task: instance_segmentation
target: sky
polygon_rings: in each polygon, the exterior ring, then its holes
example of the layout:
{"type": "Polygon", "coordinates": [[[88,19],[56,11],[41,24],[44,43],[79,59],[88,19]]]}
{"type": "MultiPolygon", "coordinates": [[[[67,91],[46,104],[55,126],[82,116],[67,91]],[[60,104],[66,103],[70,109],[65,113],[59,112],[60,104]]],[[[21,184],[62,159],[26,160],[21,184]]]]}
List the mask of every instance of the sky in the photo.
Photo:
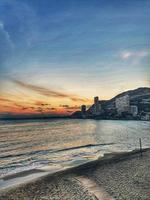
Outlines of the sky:
{"type": "Polygon", "coordinates": [[[121,92],[131,89],[150,86],[150,28],[149,24],[150,20],[150,0],[144,0],[70,0],[1,0],[0,3],[0,98],[0,115],[21,114],[69,114],[79,109],[82,104],[90,105],[93,101],[93,96],[99,96],[100,99],[109,99],[121,92]]]}

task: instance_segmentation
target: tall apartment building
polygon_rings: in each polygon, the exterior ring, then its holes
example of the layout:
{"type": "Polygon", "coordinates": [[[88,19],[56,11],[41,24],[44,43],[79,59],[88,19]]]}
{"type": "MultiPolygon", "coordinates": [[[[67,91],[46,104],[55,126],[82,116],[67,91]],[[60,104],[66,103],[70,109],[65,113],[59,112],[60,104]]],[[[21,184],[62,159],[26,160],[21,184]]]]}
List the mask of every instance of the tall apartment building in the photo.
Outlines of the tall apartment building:
{"type": "Polygon", "coordinates": [[[101,106],[99,102],[99,98],[97,95],[95,98],[94,96],[94,101],[93,110],[92,114],[95,115],[99,115],[101,112],[101,106]]]}
{"type": "Polygon", "coordinates": [[[86,105],[82,105],[81,108],[81,114],[84,119],[86,116],[86,105]]]}
{"type": "Polygon", "coordinates": [[[116,98],[115,102],[115,106],[119,115],[120,114],[123,112],[130,112],[130,102],[129,95],[124,95],[124,96],[116,98]]]}

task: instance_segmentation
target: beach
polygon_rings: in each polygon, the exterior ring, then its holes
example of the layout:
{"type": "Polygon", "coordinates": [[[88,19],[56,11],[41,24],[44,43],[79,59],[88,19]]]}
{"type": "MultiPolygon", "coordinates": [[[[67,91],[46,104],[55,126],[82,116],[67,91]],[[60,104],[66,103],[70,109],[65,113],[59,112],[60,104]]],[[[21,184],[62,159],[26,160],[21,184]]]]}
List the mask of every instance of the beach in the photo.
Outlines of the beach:
{"type": "Polygon", "coordinates": [[[111,200],[115,199],[120,200],[149,200],[150,198],[150,149],[143,150],[143,155],[141,156],[139,151],[135,151],[122,153],[107,154],[101,159],[96,160],[77,167],[66,170],[49,175],[44,176],[32,181],[5,189],[0,191],[0,200],[17,200],[21,199],[28,200],[32,199],[69,200],[94,200],[98,199],[107,200],[111,200]]]}

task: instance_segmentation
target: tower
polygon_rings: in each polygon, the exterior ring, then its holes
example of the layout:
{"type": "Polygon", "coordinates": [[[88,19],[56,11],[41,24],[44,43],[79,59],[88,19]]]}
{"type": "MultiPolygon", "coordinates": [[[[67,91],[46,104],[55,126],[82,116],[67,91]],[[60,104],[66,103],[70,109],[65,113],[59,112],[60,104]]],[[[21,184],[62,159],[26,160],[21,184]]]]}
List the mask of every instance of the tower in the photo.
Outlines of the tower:
{"type": "Polygon", "coordinates": [[[95,115],[99,115],[101,111],[101,106],[99,102],[99,97],[97,96],[95,97],[94,98],[94,107],[93,114],[95,115]]]}
{"type": "Polygon", "coordinates": [[[86,116],[86,105],[82,105],[81,108],[81,114],[84,119],[86,116]]]}
{"type": "Polygon", "coordinates": [[[97,96],[95,97],[94,98],[94,104],[98,104],[99,102],[99,97],[97,96]]]}

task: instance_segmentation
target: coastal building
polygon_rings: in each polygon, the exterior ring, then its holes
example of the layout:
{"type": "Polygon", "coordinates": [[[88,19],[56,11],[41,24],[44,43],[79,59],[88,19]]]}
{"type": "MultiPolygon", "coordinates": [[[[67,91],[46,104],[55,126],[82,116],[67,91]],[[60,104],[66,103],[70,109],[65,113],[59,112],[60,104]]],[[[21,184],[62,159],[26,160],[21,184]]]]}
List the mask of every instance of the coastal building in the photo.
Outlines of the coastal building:
{"type": "Polygon", "coordinates": [[[115,106],[117,110],[117,112],[119,115],[123,113],[124,112],[130,112],[130,102],[129,95],[124,95],[124,96],[116,98],[115,102],[115,106]]]}
{"type": "Polygon", "coordinates": [[[99,99],[99,98],[97,95],[95,98],[94,96],[94,101],[93,110],[92,114],[95,115],[99,115],[101,112],[101,105],[99,99]]]}
{"type": "Polygon", "coordinates": [[[94,104],[98,104],[99,102],[99,97],[97,96],[95,97],[94,98],[94,104]]]}
{"type": "Polygon", "coordinates": [[[86,116],[86,105],[82,105],[81,108],[81,114],[84,119],[86,116]]]}
{"type": "Polygon", "coordinates": [[[138,112],[138,107],[135,105],[131,105],[130,107],[130,111],[131,113],[134,117],[137,116],[138,112]]]}
{"type": "Polygon", "coordinates": [[[150,112],[143,112],[141,115],[141,120],[150,121],[150,112]]]}

